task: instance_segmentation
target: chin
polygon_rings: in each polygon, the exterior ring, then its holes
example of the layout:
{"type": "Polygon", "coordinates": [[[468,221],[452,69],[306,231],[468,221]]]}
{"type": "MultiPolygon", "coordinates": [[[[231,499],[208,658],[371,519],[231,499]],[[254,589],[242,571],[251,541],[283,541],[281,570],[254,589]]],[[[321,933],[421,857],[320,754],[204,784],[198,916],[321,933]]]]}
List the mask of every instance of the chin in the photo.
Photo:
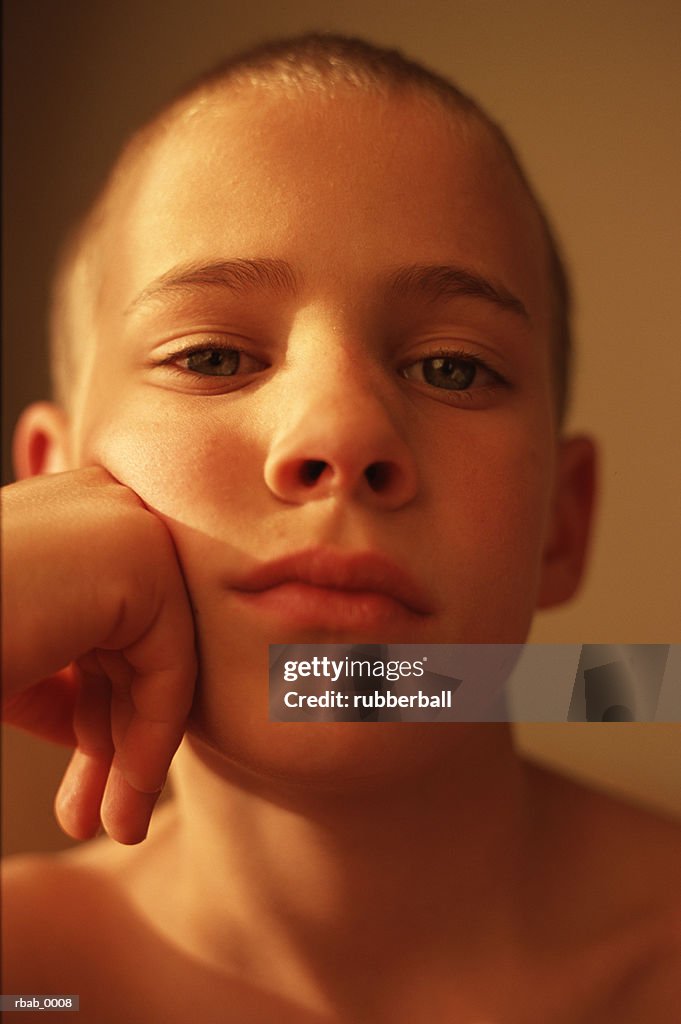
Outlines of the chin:
{"type": "MultiPolygon", "coordinates": [[[[269,719],[268,677],[269,673],[268,646],[261,633],[256,641],[248,630],[234,630],[220,642],[203,645],[200,653],[201,671],[187,733],[196,753],[220,776],[243,785],[304,792],[356,792],[361,789],[386,791],[397,783],[418,782],[457,763],[462,747],[508,730],[506,723],[322,722],[274,722],[269,719]]],[[[494,631],[481,619],[485,632],[479,627],[470,643],[523,643],[530,621],[507,623],[504,631],[494,631]]],[[[300,643],[331,642],[328,637],[305,638],[300,643]]],[[[440,636],[421,641],[425,643],[447,642],[440,636]]],[[[455,643],[456,630],[450,631],[448,642],[455,643]]],[[[335,642],[351,642],[345,637],[335,642]]]]}
{"type": "Polygon", "coordinates": [[[195,752],[216,774],[237,785],[274,795],[342,795],[366,793],[387,796],[397,787],[420,786],[435,774],[440,775],[457,762],[457,756],[470,741],[498,727],[466,723],[281,723],[264,720],[217,723],[213,717],[208,724],[197,708],[188,731],[189,742],[195,752]]]}

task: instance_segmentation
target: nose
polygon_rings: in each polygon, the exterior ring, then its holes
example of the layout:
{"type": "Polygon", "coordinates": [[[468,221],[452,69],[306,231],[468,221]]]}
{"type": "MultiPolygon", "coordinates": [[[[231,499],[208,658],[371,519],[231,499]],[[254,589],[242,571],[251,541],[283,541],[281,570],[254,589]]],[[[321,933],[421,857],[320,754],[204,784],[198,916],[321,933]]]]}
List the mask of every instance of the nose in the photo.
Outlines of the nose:
{"type": "Polygon", "coordinates": [[[288,389],[294,395],[284,407],[283,421],[273,437],[264,470],[266,484],[272,493],[282,501],[297,504],[330,498],[349,499],[387,510],[399,508],[409,503],[416,495],[418,488],[417,466],[411,450],[393,421],[384,401],[366,385],[354,388],[342,374],[335,375],[320,385],[320,381],[298,381],[288,389]]]}

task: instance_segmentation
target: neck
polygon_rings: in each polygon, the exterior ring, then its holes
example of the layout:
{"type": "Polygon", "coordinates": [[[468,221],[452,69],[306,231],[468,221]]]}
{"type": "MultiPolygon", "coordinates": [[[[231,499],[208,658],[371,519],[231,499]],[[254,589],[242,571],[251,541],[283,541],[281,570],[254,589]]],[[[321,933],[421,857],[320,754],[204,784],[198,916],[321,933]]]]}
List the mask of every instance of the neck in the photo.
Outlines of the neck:
{"type": "Polygon", "coordinates": [[[446,950],[448,956],[507,946],[520,925],[519,894],[529,842],[527,781],[523,764],[514,752],[507,725],[487,724],[479,726],[452,726],[454,754],[438,774],[353,792],[285,788],[226,765],[195,739],[183,746],[177,763],[177,874],[178,912],[183,902],[192,911],[183,918],[202,923],[191,941],[197,953],[223,966],[236,958],[240,970],[257,974],[257,964],[267,964],[267,977],[252,980],[269,988],[276,984],[272,964],[285,965],[283,988],[311,991],[323,978],[323,991],[347,990],[347,962],[366,967],[369,975],[401,962],[396,953],[406,943],[415,951],[446,950]]]}

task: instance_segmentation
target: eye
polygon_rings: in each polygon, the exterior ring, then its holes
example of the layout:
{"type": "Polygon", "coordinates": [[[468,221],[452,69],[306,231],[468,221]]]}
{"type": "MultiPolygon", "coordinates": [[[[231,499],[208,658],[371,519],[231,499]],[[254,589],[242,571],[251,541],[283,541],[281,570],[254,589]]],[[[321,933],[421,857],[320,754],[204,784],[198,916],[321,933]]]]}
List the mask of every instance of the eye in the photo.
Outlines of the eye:
{"type": "Polygon", "coordinates": [[[403,370],[403,374],[408,379],[415,379],[433,386],[458,391],[468,389],[475,379],[478,367],[473,360],[447,356],[436,356],[422,359],[403,370]]]}
{"type": "Polygon", "coordinates": [[[469,392],[475,384],[476,390],[498,386],[506,383],[503,377],[484,363],[480,358],[461,353],[442,353],[420,359],[401,370],[405,378],[452,392],[469,392]]]}
{"type": "Polygon", "coordinates": [[[232,335],[195,332],[194,336],[187,335],[174,345],[172,349],[150,360],[150,366],[155,373],[162,372],[160,383],[191,393],[222,394],[236,390],[248,385],[261,373],[269,368],[270,363],[252,353],[255,345],[246,339],[236,338],[232,335]]]}
{"type": "Polygon", "coordinates": [[[265,364],[240,350],[234,348],[220,347],[206,347],[193,350],[174,356],[172,361],[174,365],[189,372],[205,376],[226,377],[257,372],[265,368],[265,364]]]}

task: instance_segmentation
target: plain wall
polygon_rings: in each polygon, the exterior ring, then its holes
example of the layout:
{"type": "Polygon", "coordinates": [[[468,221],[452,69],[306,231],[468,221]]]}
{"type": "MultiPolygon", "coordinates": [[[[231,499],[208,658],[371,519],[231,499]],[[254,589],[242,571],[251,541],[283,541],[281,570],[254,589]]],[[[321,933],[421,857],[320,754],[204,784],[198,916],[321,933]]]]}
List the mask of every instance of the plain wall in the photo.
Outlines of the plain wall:
{"type": "MultiPolygon", "coordinates": [[[[264,38],[311,29],[339,30],[400,48],[461,83],[508,129],[554,222],[572,270],[576,296],[575,330],[578,353],[570,428],[595,434],[601,446],[602,472],[599,512],[590,571],[579,598],[567,608],[538,616],[531,639],[546,642],[680,642],[681,573],[680,354],[678,320],[681,154],[678,139],[681,8],[674,0],[562,0],[440,0],[342,3],[211,0],[6,0],[4,7],[5,90],[4,253],[4,480],[10,479],[9,440],[17,414],[28,402],[49,395],[44,326],[49,278],[60,238],[93,194],[127,134],[185,82],[232,51],[264,38]]],[[[520,727],[520,741],[532,754],[656,806],[681,815],[681,732],[679,726],[532,726],[520,727]]],[[[5,741],[5,838],[7,850],[52,848],[66,842],[51,821],[51,798],[65,753],[14,733],[5,741]]]]}

